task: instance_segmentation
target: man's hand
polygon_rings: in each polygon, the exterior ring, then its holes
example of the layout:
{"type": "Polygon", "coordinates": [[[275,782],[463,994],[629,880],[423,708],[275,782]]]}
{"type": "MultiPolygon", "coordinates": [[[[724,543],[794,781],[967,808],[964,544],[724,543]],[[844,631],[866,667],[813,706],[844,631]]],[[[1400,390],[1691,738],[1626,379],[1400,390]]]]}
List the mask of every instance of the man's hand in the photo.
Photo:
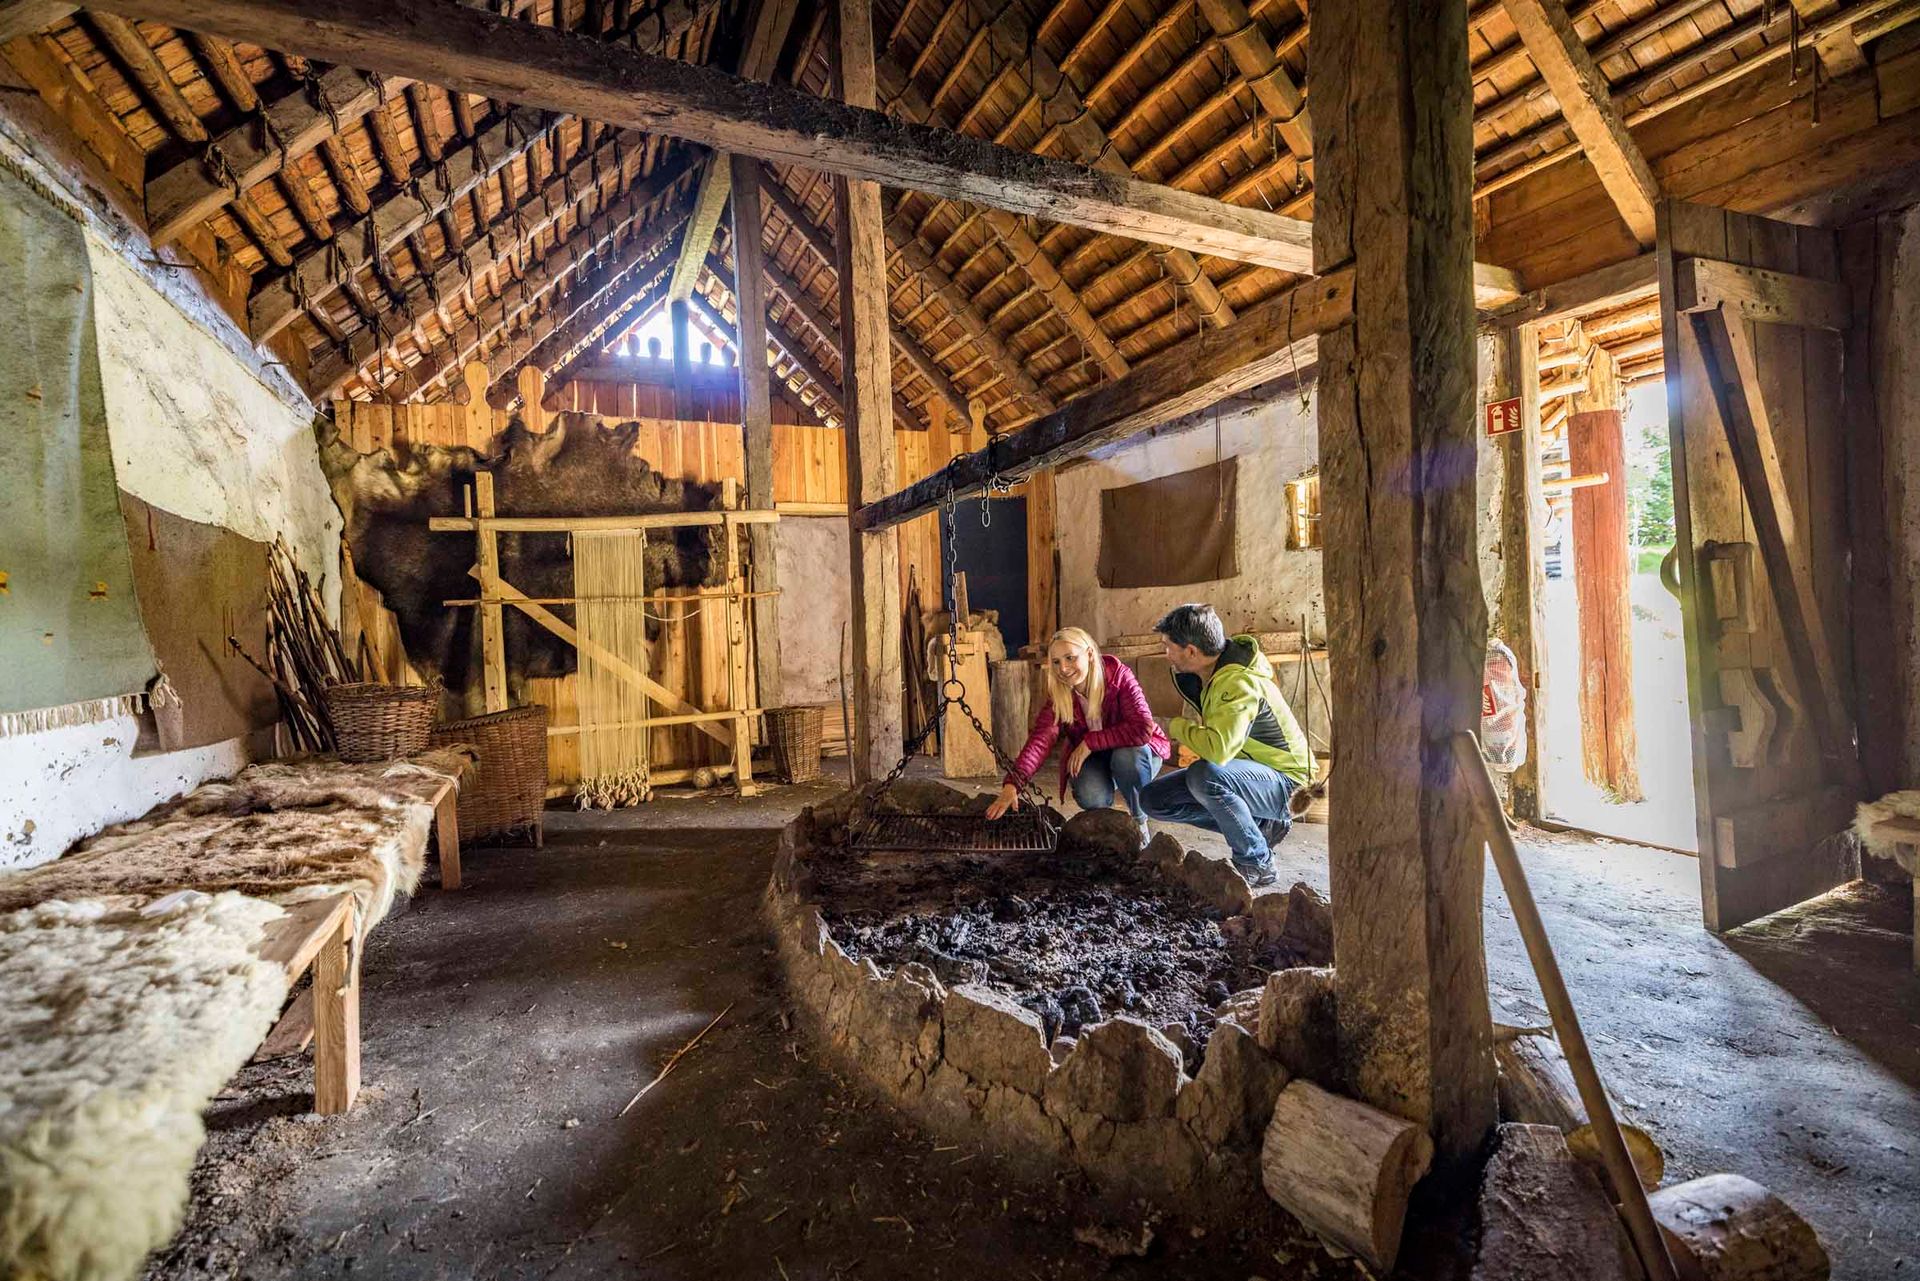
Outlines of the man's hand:
{"type": "Polygon", "coordinates": [[[998,820],[1010,811],[1018,810],[1020,803],[1018,789],[1010,782],[1002,784],[996,799],[989,807],[985,814],[988,820],[998,820]]]}
{"type": "Polygon", "coordinates": [[[1067,758],[1067,769],[1070,777],[1076,777],[1091,754],[1091,750],[1086,743],[1082,742],[1074,748],[1067,758]]]}

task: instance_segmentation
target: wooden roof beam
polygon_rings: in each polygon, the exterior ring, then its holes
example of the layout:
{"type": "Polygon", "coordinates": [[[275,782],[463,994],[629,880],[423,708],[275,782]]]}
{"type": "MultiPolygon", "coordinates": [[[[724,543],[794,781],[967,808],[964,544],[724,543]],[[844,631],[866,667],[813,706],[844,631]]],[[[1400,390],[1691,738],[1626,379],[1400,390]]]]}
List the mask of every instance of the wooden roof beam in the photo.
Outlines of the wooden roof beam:
{"type": "Polygon", "coordinates": [[[371,70],[580,115],[863,180],[915,189],[1110,233],[1291,271],[1311,269],[1310,230],[1292,219],[993,145],[977,139],[901,124],[875,111],[567,35],[443,0],[105,0],[107,9],[371,70]]]}
{"type": "Polygon", "coordinates": [[[467,360],[484,358],[494,385],[511,384],[513,371],[522,365],[551,363],[538,353],[565,329],[585,325],[597,332],[607,321],[597,319],[618,305],[608,299],[633,298],[637,282],[662,265],[687,214],[684,206],[669,216],[653,235],[637,235],[622,252],[567,288],[538,315],[527,321],[527,312],[565,283],[573,268],[585,268],[592,259],[571,254],[565,244],[555,253],[568,255],[553,271],[543,271],[511,282],[446,349],[420,384],[424,391],[445,380],[450,389],[467,360]],[[504,334],[504,338],[491,352],[486,349],[504,334]]]}
{"type": "Polygon", "coordinates": [[[1655,242],[1655,208],[1660,196],[1658,180],[1614,105],[1608,83],[1576,31],[1561,0],[1504,0],[1505,7],[1528,51],[1621,216],[1643,248],[1655,242]]]}
{"type": "MultiPolygon", "coordinates": [[[[731,189],[731,175],[727,153],[715,151],[706,159],[694,210],[677,260],[669,290],[669,300],[686,300],[690,295],[699,272],[713,243],[731,189]]],[[[771,78],[798,6],[790,0],[756,0],[752,7],[751,27],[738,64],[738,74],[750,80],[765,81],[771,78]]]]}
{"type": "MultiPolygon", "coordinates": [[[[602,334],[626,316],[637,311],[644,317],[666,302],[671,268],[662,265],[621,292],[597,317],[598,325],[571,330],[563,338],[557,329],[521,363],[542,369],[546,376],[545,384],[551,394],[570,382],[603,356],[602,343],[581,336],[589,331],[602,334]]],[[[500,408],[512,410],[519,404],[516,378],[502,382],[495,378],[494,385],[502,387],[500,408]]]]}
{"type": "Polygon", "coordinates": [[[1319,278],[1305,280],[1273,298],[1243,311],[1233,325],[1220,330],[1203,330],[1139,362],[1128,376],[1106,383],[1063,404],[1059,410],[990,444],[988,448],[955,458],[947,469],[861,508],[852,518],[855,529],[883,529],[937,508],[951,492],[966,495],[983,489],[991,479],[1015,480],[1285,375],[1313,367],[1316,336],[1352,319],[1354,275],[1347,269],[1319,278]]]}

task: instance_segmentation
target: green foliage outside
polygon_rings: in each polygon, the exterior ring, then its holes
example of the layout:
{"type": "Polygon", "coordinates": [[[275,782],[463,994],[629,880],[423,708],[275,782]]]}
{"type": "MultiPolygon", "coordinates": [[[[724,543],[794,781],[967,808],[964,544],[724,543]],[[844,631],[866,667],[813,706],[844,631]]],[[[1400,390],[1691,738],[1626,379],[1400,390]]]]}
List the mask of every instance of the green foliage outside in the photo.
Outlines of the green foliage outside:
{"type": "Polygon", "coordinates": [[[1636,570],[1640,572],[1657,571],[1660,559],[1675,540],[1674,506],[1671,458],[1667,434],[1663,426],[1643,429],[1639,440],[1628,446],[1628,518],[1632,545],[1638,550],[1636,570]]]}

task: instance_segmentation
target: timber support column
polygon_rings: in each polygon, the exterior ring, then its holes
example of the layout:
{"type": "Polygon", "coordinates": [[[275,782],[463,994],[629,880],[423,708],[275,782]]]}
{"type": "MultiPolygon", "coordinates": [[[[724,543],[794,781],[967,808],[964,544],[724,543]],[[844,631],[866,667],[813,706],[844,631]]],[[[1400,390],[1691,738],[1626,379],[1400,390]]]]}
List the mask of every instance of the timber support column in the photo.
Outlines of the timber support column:
{"type": "MultiPolygon", "coordinates": [[[[844,433],[850,506],[855,509],[891,494],[896,487],[896,454],[892,416],[891,359],[884,229],[879,185],[837,177],[835,182],[843,379],[848,422],[844,433]]],[[[849,750],[860,782],[884,776],[898,760],[902,749],[902,606],[897,529],[874,532],[852,531],[849,542],[855,734],[849,750]]],[[[838,0],[838,68],[842,96],[850,105],[878,107],[871,8],[868,0],[838,0]]]]}
{"type": "Polygon", "coordinates": [[[669,302],[670,332],[672,345],[673,381],[675,418],[683,422],[693,420],[690,330],[690,302],[684,299],[676,299],[669,302]]]}
{"type": "MultiPolygon", "coordinates": [[[[769,511],[775,506],[769,372],[765,358],[767,341],[759,162],[751,157],[731,155],[728,160],[731,170],[733,237],[736,270],[735,295],[738,310],[739,372],[744,438],[744,462],[748,508],[769,511]]],[[[758,596],[750,603],[754,626],[757,703],[764,708],[782,706],[778,597],[758,596]]],[[[775,526],[757,523],[748,526],[753,591],[767,593],[778,589],[775,526]]]]}
{"type": "Polygon", "coordinates": [[[1469,1159],[1480,1150],[1497,1117],[1481,917],[1484,844],[1465,785],[1456,777],[1451,734],[1477,729],[1486,622],[1476,551],[1476,447],[1471,112],[1466,0],[1347,0],[1315,11],[1313,105],[1316,194],[1313,236],[1316,274],[1354,270],[1354,319],[1321,337],[1319,413],[1334,740],[1339,752],[1329,841],[1339,1041],[1343,1068],[1357,1097],[1429,1128],[1441,1161],[1469,1159]]]}

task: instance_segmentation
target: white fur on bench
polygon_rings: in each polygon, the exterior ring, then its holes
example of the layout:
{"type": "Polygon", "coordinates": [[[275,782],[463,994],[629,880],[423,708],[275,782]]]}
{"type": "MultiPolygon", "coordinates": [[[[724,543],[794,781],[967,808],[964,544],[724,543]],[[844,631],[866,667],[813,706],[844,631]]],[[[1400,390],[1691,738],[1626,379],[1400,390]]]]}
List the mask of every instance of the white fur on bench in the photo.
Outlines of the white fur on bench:
{"type": "Polygon", "coordinates": [[[201,1111],[262,1040],[288,993],[286,974],[255,954],[264,925],[282,914],[274,905],[231,892],[155,904],[151,916],[100,902],[50,902],[0,916],[0,1146],[0,1274],[60,1281],[121,1281],[136,1274],[145,1255],[176,1232],[186,1203],[191,1166],[204,1137],[201,1111]]]}

